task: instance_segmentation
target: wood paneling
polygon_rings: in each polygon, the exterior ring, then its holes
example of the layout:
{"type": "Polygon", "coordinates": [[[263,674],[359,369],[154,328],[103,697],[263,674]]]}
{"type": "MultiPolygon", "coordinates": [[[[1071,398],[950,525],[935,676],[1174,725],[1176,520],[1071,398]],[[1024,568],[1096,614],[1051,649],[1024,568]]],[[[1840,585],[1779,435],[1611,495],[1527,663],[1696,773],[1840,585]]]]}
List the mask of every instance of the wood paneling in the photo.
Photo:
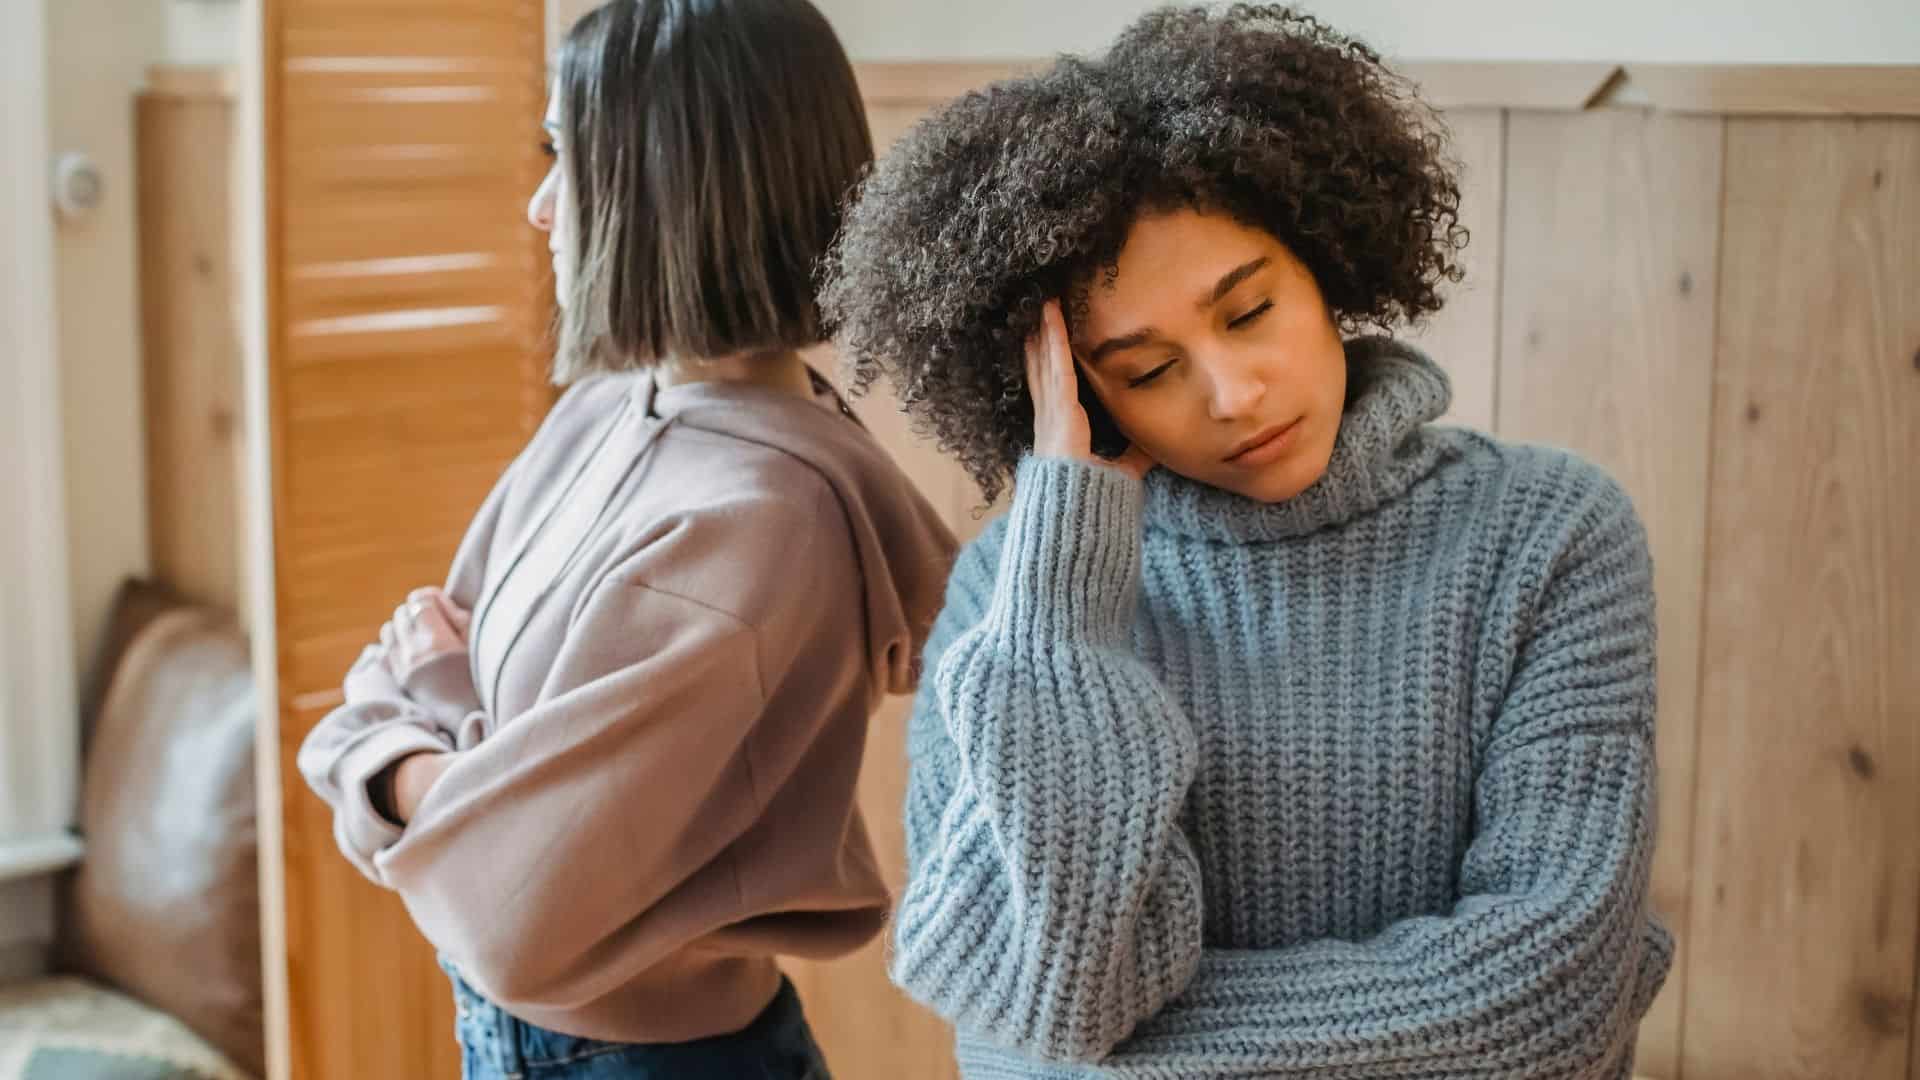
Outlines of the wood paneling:
{"type": "MultiPolygon", "coordinates": [[[[1417,83],[1426,102],[1448,111],[1514,109],[1576,111],[1614,102],[1651,105],[1662,110],[1723,114],[1920,115],[1920,65],[1817,65],[1616,63],[1607,61],[1436,61],[1387,58],[1389,66],[1417,83]]],[[[857,76],[870,104],[931,106],[985,83],[1042,68],[1044,61],[1026,60],[943,62],[868,62],[856,64],[857,76]]]]}
{"type": "Polygon", "coordinates": [[[1010,61],[981,60],[953,62],[931,61],[886,62],[872,61],[855,64],[856,77],[874,127],[880,127],[875,110],[894,106],[925,107],[941,103],[990,83],[1044,68],[1045,61],[1030,60],[1010,61]]]}
{"type": "Polygon", "coordinates": [[[1448,373],[1453,387],[1453,401],[1445,421],[1492,432],[1495,425],[1503,222],[1505,115],[1499,110],[1458,110],[1444,116],[1451,135],[1451,151],[1459,159],[1462,196],[1459,223],[1469,231],[1469,244],[1460,255],[1465,275],[1461,282],[1444,286],[1445,306],[1420,328],[1402,333],[1407,340],[1423,349],[1448,373]]]}
{"type": "Polygon", "coordinates": [[[1389,61],[1391,66],[1418,84],[1423,98],[1431,104],[1447,110],[1501,108],[1579,110],[1597,101],[1619,77],[1620,67],[1611,62],[1453,61],[1389,61]]]}
{"type": "Polygon", "coordinates": [[[544,92],[544,11],[522,0],[268,0],[264,12],[268,286],[280,735],[292,1075],[303,1080],[416,1080],[459,1075],[450,994],[430,952],[395,897],[363,881],[335,849],[328,809],[299,784],[293,756],[357,651],[408,588],[439,581],[475,507],[552,399],[544,378],[551,299],[543,239],[526,223],[522,209],[546,167],[537,147],[544,92]]]}
{"type": "Polygon", "coordinates": [[[153,575],[192,599],[238,610],[241,568],[241,393],[232,184],[236,109],[231,89],[221,71],[158,71],[157,90],[141,95],[135,108],[149,536],[153,575]]]}
{"type": "Polygon", "coordinates": [[[1724,114],[1783,114],[1920,115],[1920,65],[1681,65],[1633,63],[1627,66],[1620,90],[1663,110],[1724,114]]]}
{"type": "Polygon", "coordinates": [[[1685,1080],[1902,1080],[1910,1076],[1916,920],[1920,907],[1920,669],[1914,649],[1920,635],[1920,195],[1920,122],[1733,119],[1728,124],[1701,729],[1684,1074],[1685,1080]]]}
{"type": "Polygon", "coordinates": [[[1677,937],[1674,971],[1642,1028],[1640,1066],[1652,1075],[1671,1076],[1677,1067],[1685,977],[1698,672],[1706,519],[1722,131],[1718,118],[1677,118],[1638,111],[1604,110],[1580,114],[1514,112],[1508,122],[1505,266],[1498,433],[1505,438],[1564,446],[1607,468],[1624,484],[1646,524],[1654,558],[1658,616],[1660,827],[1654,874],[1654,902],[1677,937]]]}

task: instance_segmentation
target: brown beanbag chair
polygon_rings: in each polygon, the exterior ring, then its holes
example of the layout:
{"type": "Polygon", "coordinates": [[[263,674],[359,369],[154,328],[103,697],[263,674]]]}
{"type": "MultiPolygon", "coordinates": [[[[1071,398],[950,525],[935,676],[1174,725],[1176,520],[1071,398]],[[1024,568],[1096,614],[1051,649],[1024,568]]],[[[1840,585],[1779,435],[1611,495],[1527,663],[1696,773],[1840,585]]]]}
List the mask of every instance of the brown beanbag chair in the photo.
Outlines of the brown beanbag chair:
{"type": "Polygon", "coordinates": [[[246,641],[226,613],[173,601],[151,587],[132,585],[122,590],[109,640],[103,695],[87,727],[80,824],[88,849],[79,867],[63,881],[58,966],[121,990],[176,1018],[256,1076],[264,1070],[254,763],[256,702],[246,641]]]}

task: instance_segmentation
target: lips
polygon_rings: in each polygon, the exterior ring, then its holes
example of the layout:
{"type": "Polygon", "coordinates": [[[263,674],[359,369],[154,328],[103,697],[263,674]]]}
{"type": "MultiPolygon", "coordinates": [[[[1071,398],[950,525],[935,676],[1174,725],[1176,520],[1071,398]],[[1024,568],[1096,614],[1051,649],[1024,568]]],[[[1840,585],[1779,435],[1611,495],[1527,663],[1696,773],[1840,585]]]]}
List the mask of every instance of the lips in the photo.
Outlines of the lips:
{"type": "Polygon", "coordinates": [[[1290,422],[1266,428],[1238,444],[1223,460],[1229,464],[1255,464],[1279,450],[1300,425],[1300,418],[1290,422]]]}

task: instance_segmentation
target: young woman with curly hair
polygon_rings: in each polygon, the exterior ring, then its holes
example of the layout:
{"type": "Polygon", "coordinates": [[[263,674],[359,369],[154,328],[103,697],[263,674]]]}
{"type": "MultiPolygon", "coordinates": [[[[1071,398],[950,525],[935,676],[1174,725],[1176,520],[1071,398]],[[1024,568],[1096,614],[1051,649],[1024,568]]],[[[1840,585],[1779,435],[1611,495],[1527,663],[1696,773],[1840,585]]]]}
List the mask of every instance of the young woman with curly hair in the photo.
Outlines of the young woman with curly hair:
{"type": "Polygon", "coordinates": [[[858,380],[889,376],[908,408],[993,497],[1011,480],[1011,509],[961,555],[931,641],[909,741],[909,882],[894,922],[892,976],[955,1024],[966,1077],[1620,1078],[1630,1075],[1635,1030],[1670,966],[1671,940],[1648,908],[1655,821],[1653,596],[1645,534],[1626,495],[1598,469],[1567,454],[1432,424],[1450,400],[1441,369],[1385,332],[1437,310],[1466,238],[1440,124],[1367,47],[1284,8],[1149,13],[1097,60],[1073,59],[954,101],[904,138],[865,183],[831,259],[824,302],[858,380]]]}

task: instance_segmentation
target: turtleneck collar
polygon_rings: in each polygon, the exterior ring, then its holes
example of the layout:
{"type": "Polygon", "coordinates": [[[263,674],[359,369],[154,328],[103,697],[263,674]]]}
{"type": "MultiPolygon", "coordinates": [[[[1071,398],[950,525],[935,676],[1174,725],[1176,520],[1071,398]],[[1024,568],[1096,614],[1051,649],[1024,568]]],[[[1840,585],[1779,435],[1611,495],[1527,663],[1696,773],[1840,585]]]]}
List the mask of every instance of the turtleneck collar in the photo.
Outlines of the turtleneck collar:
{"type": "Polygon", "coordinates": [[[1159,469],[1147,476],[1145,516],[1148,527],[1191,537],[1227,543],[1259,543],[1298,537],[1354,519],[1399,496],[1430,471],[1442,455],[1439,443],[1425,434],[1422,428],[1445,411],[1452,397],[1446,375],[1420,352],[1403,343],[1377,336],[1347,341],[1349,399],[1326,472],[1301,494],[1279,503],[1260,502],[1159,469]]]}

